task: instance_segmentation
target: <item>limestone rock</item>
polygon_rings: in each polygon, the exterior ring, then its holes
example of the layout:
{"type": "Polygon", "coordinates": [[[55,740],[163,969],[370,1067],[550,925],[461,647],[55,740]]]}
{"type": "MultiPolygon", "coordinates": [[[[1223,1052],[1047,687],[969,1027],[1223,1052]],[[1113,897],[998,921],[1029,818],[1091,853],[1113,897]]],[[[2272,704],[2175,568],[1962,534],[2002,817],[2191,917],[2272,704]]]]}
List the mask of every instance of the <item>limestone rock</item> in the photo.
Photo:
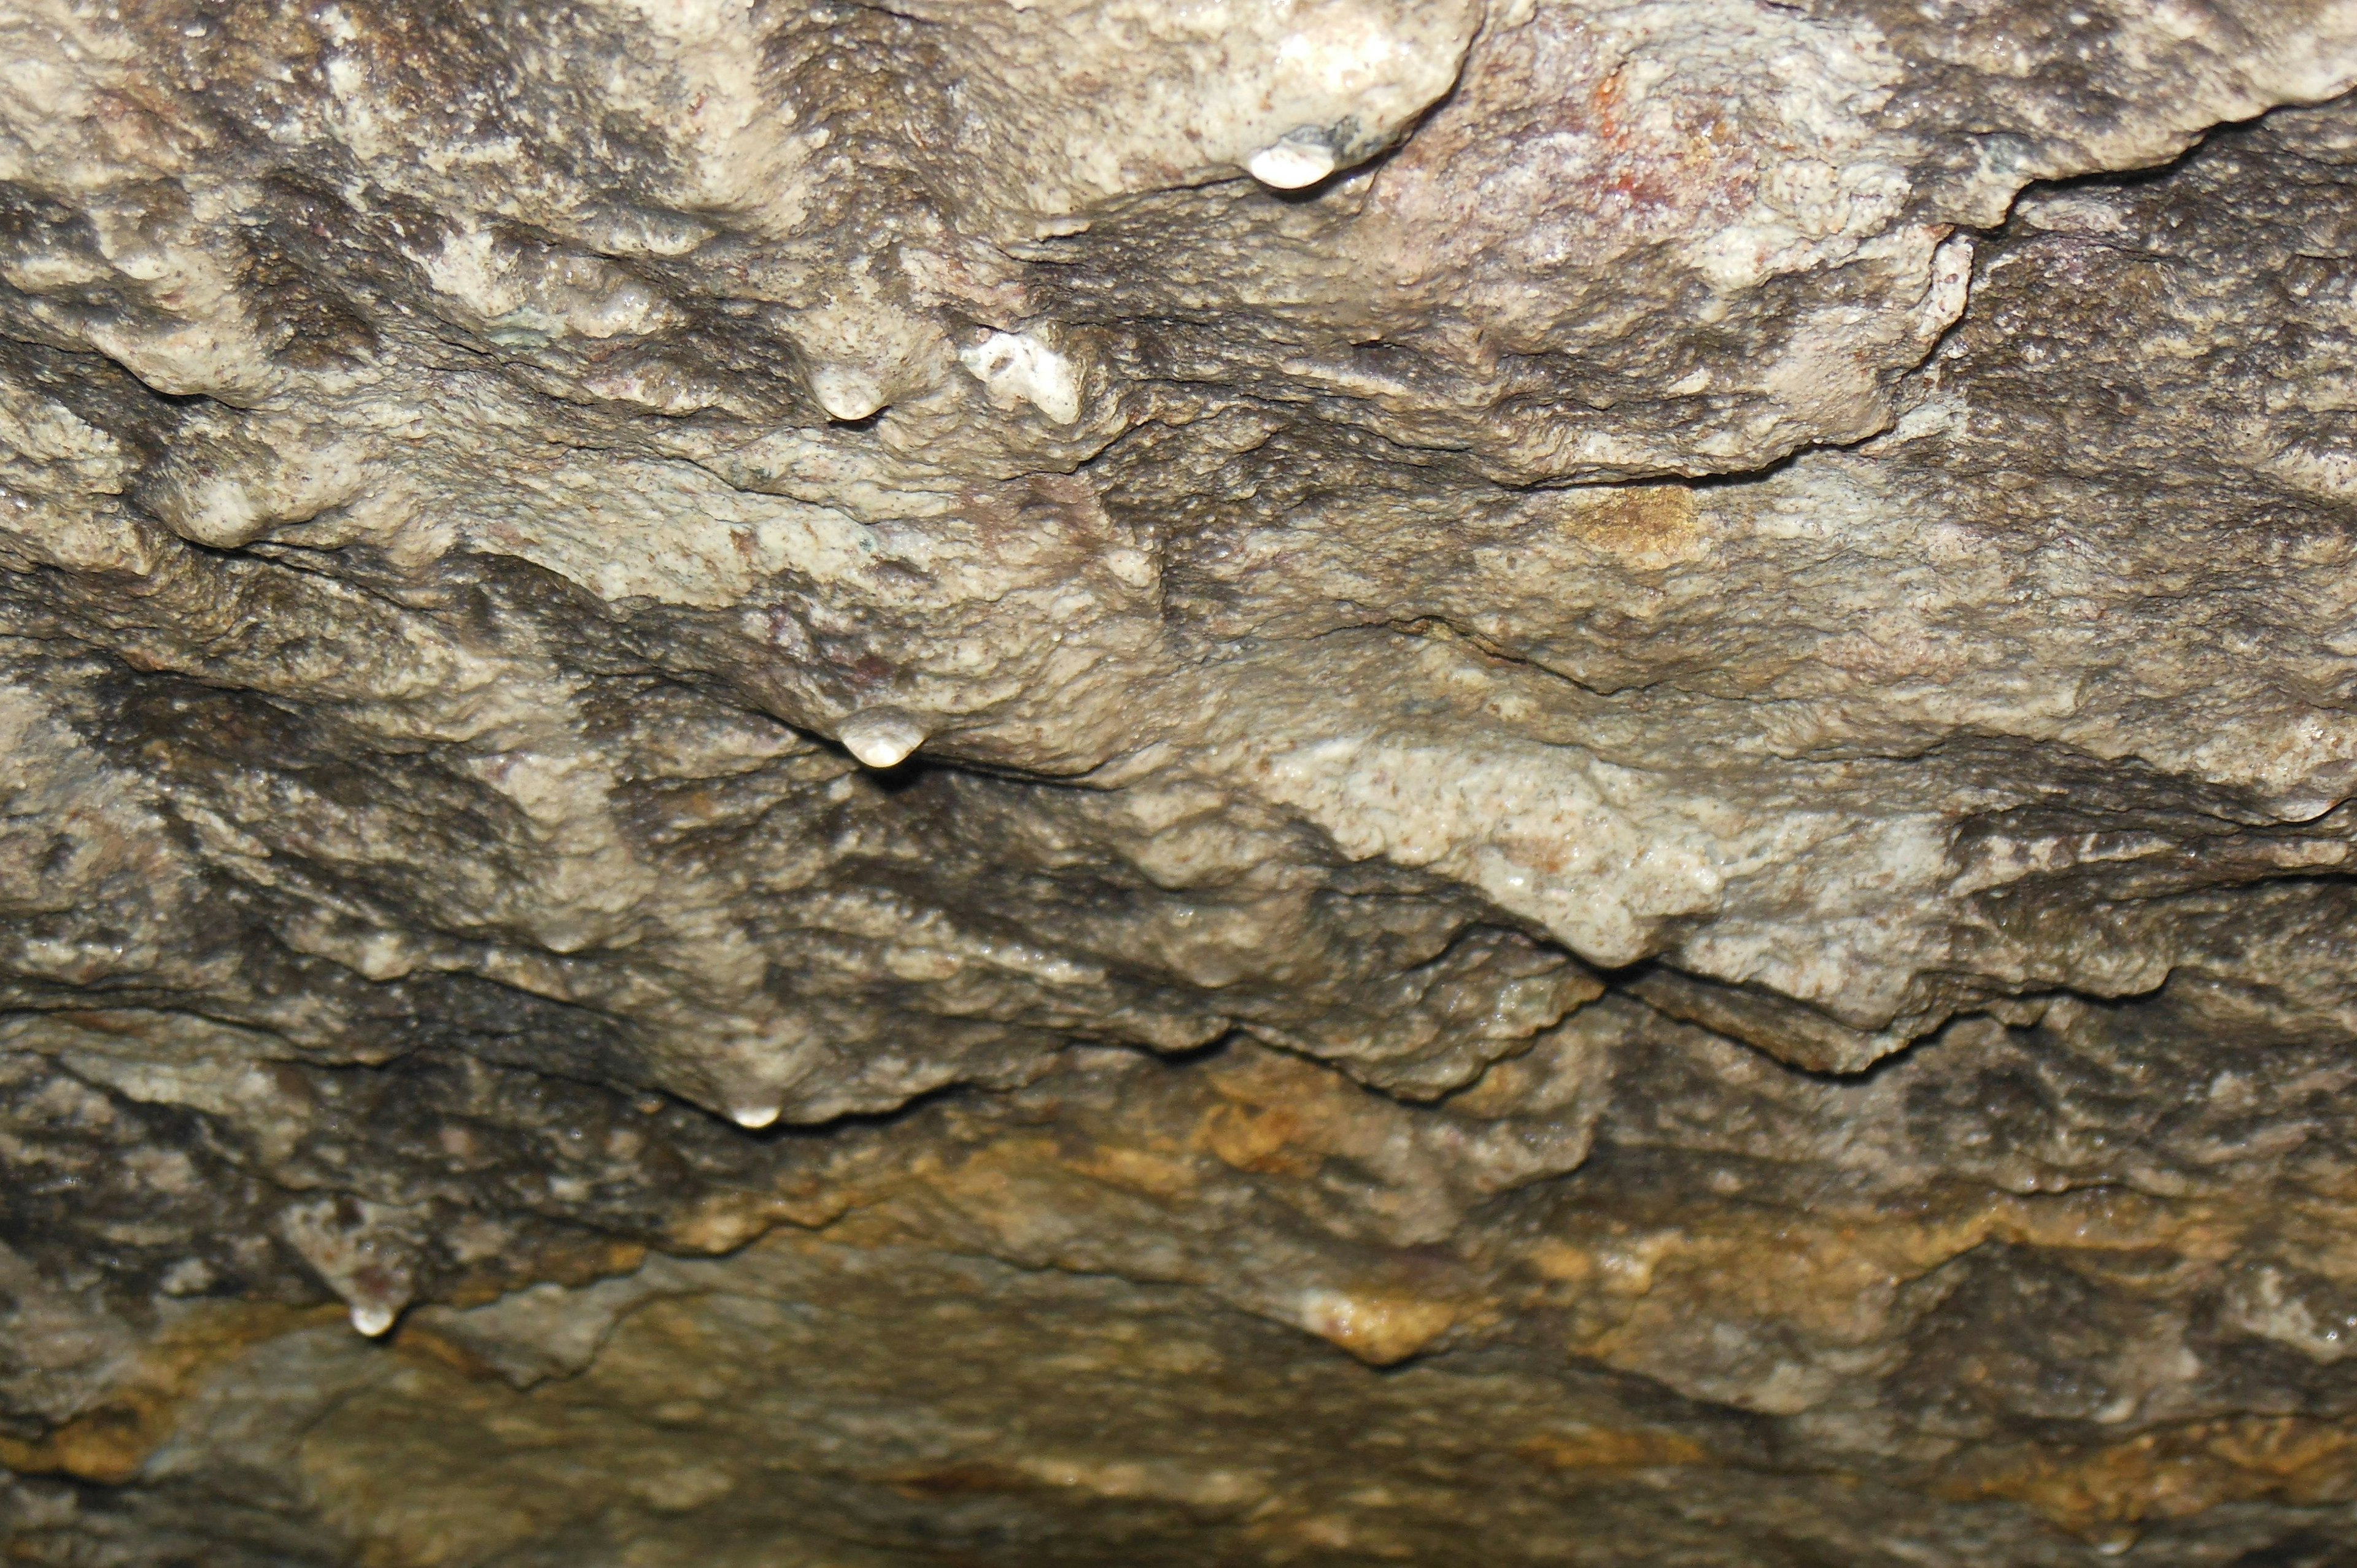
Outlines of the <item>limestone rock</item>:
{"type": "Polygon", "coordinates": [[[2357,7],[2341,0],[588,0],[568,5],[4,1],[0,24],[0,1517],[9,1561],[55,1564],[1783,1563],[2324,1565],[2357,1553],[2357,7]]]}

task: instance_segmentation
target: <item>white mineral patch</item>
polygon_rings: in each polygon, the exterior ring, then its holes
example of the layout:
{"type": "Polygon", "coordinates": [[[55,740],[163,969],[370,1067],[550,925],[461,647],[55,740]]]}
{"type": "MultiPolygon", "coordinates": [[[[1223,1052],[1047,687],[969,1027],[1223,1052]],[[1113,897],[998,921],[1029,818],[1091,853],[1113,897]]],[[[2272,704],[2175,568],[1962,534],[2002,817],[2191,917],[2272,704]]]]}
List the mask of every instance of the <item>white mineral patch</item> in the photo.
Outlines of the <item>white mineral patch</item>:
{"type": "Polygon", "coordinates": [[[983,382],[994,405],[1004,408],[1025,401],[1055,424],[1069,424],[1079,420],[1082,405],[1080,375],[1070,358],[1033,333],[999,332],[959,354],[960,364],[983,382]]]}

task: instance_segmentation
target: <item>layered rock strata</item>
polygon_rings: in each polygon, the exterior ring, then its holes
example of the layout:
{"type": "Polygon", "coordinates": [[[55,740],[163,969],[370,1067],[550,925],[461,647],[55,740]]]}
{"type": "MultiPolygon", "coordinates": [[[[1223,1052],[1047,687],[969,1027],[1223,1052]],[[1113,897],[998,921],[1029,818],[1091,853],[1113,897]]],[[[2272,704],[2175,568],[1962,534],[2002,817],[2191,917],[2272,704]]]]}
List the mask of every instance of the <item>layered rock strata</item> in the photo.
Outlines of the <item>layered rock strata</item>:
{"type": "Polygon", "coordinates": [[[597,0],[565,5],[8,1],[0,27],[0,1520],[12,1563],[246,1564],[2085,1564],[2317,1568],[2357,1558],[2357,7],[2342,0],[904,1],[597,0]]]}

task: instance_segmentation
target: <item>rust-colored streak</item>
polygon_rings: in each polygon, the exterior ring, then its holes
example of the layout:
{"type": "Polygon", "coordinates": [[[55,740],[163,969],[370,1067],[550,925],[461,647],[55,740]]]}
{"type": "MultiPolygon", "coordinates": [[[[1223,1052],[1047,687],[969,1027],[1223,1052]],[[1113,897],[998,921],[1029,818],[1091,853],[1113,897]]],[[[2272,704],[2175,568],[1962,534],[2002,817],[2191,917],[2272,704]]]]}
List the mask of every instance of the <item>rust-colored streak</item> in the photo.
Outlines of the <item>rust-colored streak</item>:
{"type": "Polygon", "coordinates": [[[2061,1529],[2083,1534],[2149,1520],[2187,1518],[2223,1504],[2263,1500],[2311,1508],[2357,1499],[2357,1434],[2348,1424],[2294,1416],[2246,1417],[2170,1424],[2112,1444],[2086,1446],[2010,1444],[1976,1451],[1950,1465],[1937,1490],[1956,1501],[2007,1499],[2025,1504],[2061,1529]]]}
{"type": "Polygon", "coordinates": [[[343,1320],[344,1309],[338,1305],[301,1308],[266,1303],[226,1303],[197,1309],[145,1348],[99,1403],[37,1440],[0,1439],[0,1464],[20,1474],[61,1475],[109,1486],[130,1482],[171,1432],[180,1409],[209,1372],[264,1342],[309,1326],[343,1320]]]}

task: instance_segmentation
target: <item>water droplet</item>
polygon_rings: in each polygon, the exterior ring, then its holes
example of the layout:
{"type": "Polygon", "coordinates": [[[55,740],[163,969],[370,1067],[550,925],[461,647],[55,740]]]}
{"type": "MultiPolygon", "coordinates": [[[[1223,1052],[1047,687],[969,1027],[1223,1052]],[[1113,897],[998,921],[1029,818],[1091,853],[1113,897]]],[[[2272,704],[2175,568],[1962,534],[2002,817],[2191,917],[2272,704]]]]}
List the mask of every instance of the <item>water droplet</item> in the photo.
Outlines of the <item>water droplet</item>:
{"type": "Polygon", "coordinates": [[[1322,132],[1312,129],[1296,130],[1275,143],[1254,154],[1246,165],[1248,172],[1262,184],[1277,189],[1296,189],[1317,184],[1333,173],[1337,166],[1336,153],[1322,132]]]}
{"type": "Polygon", "coordinates": [[[844,720],[837,732],[842,744],[863,764],[870,768],[885,768],[896,766],[919,748],[928,737],[926,731],[906,714],[895,708],[876,708],[858,711],[844,720]]]}

